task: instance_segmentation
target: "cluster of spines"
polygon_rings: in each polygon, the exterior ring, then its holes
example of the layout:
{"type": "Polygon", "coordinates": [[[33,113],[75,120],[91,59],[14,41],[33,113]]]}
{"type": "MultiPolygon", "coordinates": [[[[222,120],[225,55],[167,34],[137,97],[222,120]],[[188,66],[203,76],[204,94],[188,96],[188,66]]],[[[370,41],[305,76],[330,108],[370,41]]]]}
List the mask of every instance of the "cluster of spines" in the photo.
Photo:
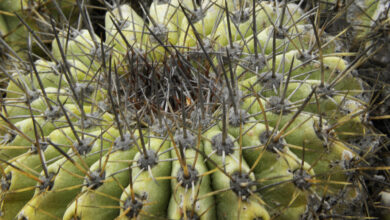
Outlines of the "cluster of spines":
{"type": "Polygon", "coordinates": [[[274,2],[236,1],[205,1],[204,5],[199,5],[194,1],[153,2],[146,17],[148,24],[128,6],[115,7],[107,12],[105,28],[106,34],[104,43],[95,35],[87,13],[80,14],[87,29],[79,31],[71,29],[55,35],[50,56],[54,62],[39,60],[34,62],[30,52],[31,68],[28,75],[18,70],[13,75],[7,70],[10,80],[3,103],[2,124],[5,145],[2,150],[2,205],[4,218],[12,218],[17,215],[19,219],[50,218],[78,219],[101,218],[147,218],[166,217],[176,219],[267,219],[271,216],[282,219],[310,219],[344,217],[362,217],[365,213],[355,211],[364,206],[364,185],[353,175],[375,144],[361,149],[348,142],[350,136],[365,137],[368,103],[361,98],[364,89],[363,83],[350,73],[363,58],[359,56],[349,64],[335,52],[340,49],[337,39],[321,34],[315,21],[309,22],[313,12],[303,13],[297,5],[274,2]],[[206,22],[212,25],[208,31],[203,30],[206,22]],[[187,120],[191,109],[192,127],[187,120]]]}

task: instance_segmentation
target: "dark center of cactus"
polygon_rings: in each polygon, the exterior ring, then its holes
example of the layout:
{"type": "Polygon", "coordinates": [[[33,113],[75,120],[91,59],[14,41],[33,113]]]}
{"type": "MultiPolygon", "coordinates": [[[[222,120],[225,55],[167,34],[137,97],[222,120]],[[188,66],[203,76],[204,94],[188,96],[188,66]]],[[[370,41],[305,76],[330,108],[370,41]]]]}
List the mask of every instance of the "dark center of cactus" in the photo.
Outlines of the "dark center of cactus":
{"type": "Polygon", "coordinates": [[[306,172],[306,171],[302,169],[298,169],[293,171],[293,179],[292,181],[296,187],[302,190],[308,190],[312,184],[311,183],[309,180],[311,179],[311,175],[306,172]]]}
{"type": "Polygon", "coordinates": [[[250,196],[250,195],[254,193],[253,188],[256,184],[256,182],[251,179],[250,178],[248,174],[236,172],[231,176],[230,185],[231,189],[244,201],[247,201],[250,196]]]}
{"type": "Polygon", "coordinates": [[[182,187],[187,188],[191,188],[194,184],[195,186],[199,178],[198,175],[198,171],[194,168],[188,165],[187,166],[187,174],[182,167],[179,170],[177,176],[177,180],[181,185],[182,187]]]}
{"type": "Polygon", "coordinates": [[[185,217],[184,214],[184,212],[182,215],[180,219],[181,220],[200,220],[200,218],[195,212],[191,210],[187,210],[186,213],[185,217]]]}
{"type": "Polygon", "coordinates": [[[213,137],[211,141],[212,145],[212,147],[216,152],[219,156],[224,155],[222,154],[228,155],[234,152],[234,144],[232,139],[228,136],[227,135],[226,139],[223,139],[223,135],[221,132],[213,137]]]}
{"type": "Polygon", "coordinates": [[[8,173],[4,176],[1,177],[1,188],[3,192],[7,191],[7,189],[8,191],[11,185],[12,175],[12,173],[10,172],[8,173]]]}
{"type": "Polygon", "coordinates": [[[148,170],[148,169],[153,167],[154,166],[158,164],[158,156],[155,151],[151,150],[147,150],[147,156],[142,154],[140,158],[138,159],[137,163],[140,169],[148,170]]]}
{"type": "Polygon", "coordinates": [[[237,113],[232,107],[229,111],[229,124],[232,126],[237,127],[241,125],[241,124],[245,124],[248,120],[249,119],[249,115],[246,110],[241,109],[237,109],[237,113]]]}
{"type": "Polygon", "coordinates": [[[54,184],[54,181],[55,173],[49,173],[48,176],[42,176],[39,178],[41,181],[38,186],[40,192],[47,191],[51,190],[54,184]]]}
{"type": "Polygon", "coordinates": [[[143,200],[146,198],[141,198],[139,195],[135,194],[135,198],[133,199],[130,197],[127,198],[124,203],[123,208],[126,212],[127,210],[126,216],[131,219],[136,218],[140,213],[143,207],[143,200]],[[130,211],[127,211],[128,210],[130,211]]]}
{"type": "Polygon", "coordinates": [[[105,172],[101,172],[100,168],[99,170],[90,172],[85,178],[86,184],[87,187],[94,190],[95,189],[96,189],[102,185],[105,179],[105,172]]]}
{"type": "Polygon", "coordinates": [[[151,30],[152,33],[149,35],[151,35],[150,40],[152,43],[158,44],[160,40],[163,44],[164,43],[167,41],[168,37],[169,30],[162,24],[157,24],[153,26],[151,30]]]}
{"type": "Polygon", "coordinates": [[[266,145],[266,149],[271,152],[277,153],[279,151],[283,151],[285,144],[286,143],[284,139],[280,138],[275,139],[274,137],[276,136],[274,133],[274,135],[270,132],[264,131],[266,132],[261,133],[259,137],[261,143],[265,145],[266,145]]]}
{"type": "MultiPolygon", "coordinates": [[[[43,153],[46,150],[49,145],[48,143],[42,140],[39,140],[38,143],[40,147],[40,149],[43,153]]],[[[38,146],[37,148],[36,144],[32,144],[30,151],[31,149],[31,153],[35,154],[38,153],[38,146]]]]}
{"type": "Polygon", "coordinates": [[[54,121],[56,119],[60,118],[63,114],[62,110],[61,109],[59,106],[52,106],[52,108],[50,108],[46,109],[44,113],[44,117],[48,120],[54,121]]]}
{"type": "Polygon", "coordinates": [[[179,146],[183,148],[183,150],[184,150],[195,147],[197,143],[197,138],[192,133],[187,130],[185,134],[183,129],[179,129],[178,131],[177,129],[175,136],[174,135],[174,140],[178,147],[179,146]]]}
{"type": "Polygon", "coordinates": [[[114,144],[114,150],[120,150],[124,151],[129,150],[132,146],[133,148],[134,140],[132,138],[130,133],[127,133],[123,135],[123,137],[120,136],[115,139],[114,144]]]}
{"type": "Polygon", "coordinates": [[[76,141],[75,143],[74,141],[74,146],[77,151],[79,154],[84,156],[90,152],[92,148],[91,143],[92,145],[93,139],[88,137],[87,138],[81,139],[80,142],[76,141]]]}
{"type": "Polygon", "coordinates": [[[267,106],[265,106],[273,112],[273,113],[278,114],[280,115],[281,113],[284,115],[288,114],[291,111],[286,108],[286,107],[290,105],[290,103],[288,101],[284,100],[280,97],[276,96],[273,96],[268,99],[267,106]]]}
{"type": "Polygon", "coordinates": [[[140,48],[133,48],[126,54],[126,58],[125,61],[130,70],[135,70],[142,71],[146,66],[149,60],[148,59],[147,52],[144,50],[140,48]]]}
{"type": "MultiPolygon", "coordinates": [[[[118,80],[122,81],[123,79],[123,85],[120,81],[119,86],[117,83],[116,88],[113,88],[109,91],[106,92],[109,93],[114,97],[118,97],[117,98],[113,98],[112,103],[109,97],[106,98],[100,105],[102,108],[107,109],[108,112],[112,114],[119,114],[120,122],[121,121],[128,121],[132,119],[134,115],[132,113],[134,113],[128,101],[128,91],[130,91],[130,87],[133,85],[131,81],[130,83],[127,78],[121,78],[118,80]],[[120,112],[118,107],[115,106],[119,106],[125,108],[125,110],[130,111],[131,113],[121,114],[118,113],[120,112]]],[[[140,84],[142,84],[142,81],[140,81],[140,84]]],[[[108,85],[108,83],[104,85],[108,85]]]]}

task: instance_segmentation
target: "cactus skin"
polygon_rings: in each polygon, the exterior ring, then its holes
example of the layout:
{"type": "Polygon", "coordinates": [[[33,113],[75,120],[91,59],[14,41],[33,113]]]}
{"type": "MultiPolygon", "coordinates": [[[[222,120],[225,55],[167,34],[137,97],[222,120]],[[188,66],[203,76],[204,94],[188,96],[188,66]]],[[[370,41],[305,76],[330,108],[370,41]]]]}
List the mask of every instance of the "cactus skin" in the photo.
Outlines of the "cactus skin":
{"type": "MultiPolygon", "coordinates": [[[[240,177],[244,176],[248,182],[248,186],[242,188],[246,190],[254,192],[256,188],[251,182],[255,180],[253,173],[249,173],[249,167],[244,159],[240,163],[234,159],[240,156],[238,151],[229,154],[229,151],[215,152],[212,156],[213,148],[216,146],[214,141],[206,141],[204,144],[204,150],[207,155],[212,155],[210,158],[215,163],[209,163],[209,167],[214,168],[221,166],[224,172],[216,172],[212,174],[213,188],[217,190],[221,190],[232,187],[232,180],[225,174],[227,174],[231,177],[238,173],[240,177]]],[[[227,192],[222,192],[216,196],[218,219],[234,219],[238,218],[243,219],[252,219],[257,218],[270,219],[269,214],[263,206],[263,202],[259,196],[255,194],[251,195],[247,195],[245,194],[241,195],[233,191],[225,191],[227,192]]],[[[206,132],[205,137],[212,140],[222,134],[219,128],[215,127],[206,132]]],[[[235,147],[239,147],[236,144],[235,147]]],[[[229,139],[233,137],[228,137],[229,139]]]]}
{"type": "MultiPolygon", "coordinates": [[[[168,210],[168,217],[175,219],[183,218],[186,214],[189,219],[188,213],[192,213],[198,216],[202,216],[201,219],[216,219],[216,214],[215,208],[214,206],[215,202],[213,197],[209,196],[198,200],[198,198],[204,196],[208,193],[212,192],[211,185],[211,179],[209,175],[203,176],[208,170],[206,164],[203,162],[204,160],[203,156],[199,156],[195,164],[194,159],[197,151],[191,149],[187,149],[184,153],[186,160],[187,166],[197,171],[198,176],[198,180],[193,183],[194,187],[190,186],[184,186],[176,179],[171,182],[171,189],[172,195],[170,199],[168,210]]],[[[179,162],[173,162],[172,167],[172,176],[177,177],[181,171],[181,166],[179,162]]]]}
{"type": "Polygon", "coordinates": [[[53,202],[60,199],[65,203],[70,203],[75,196],[79,193],[82,186],[83,181],[80,177],[84,175],[86,168],[81,169],[80,166],[82,160],[86,165],[91,166],[95,161],[99,160],[100,154],[98,153],[102,148],[107,150],[115,139],[115,137],[119,135],[116,129],[111,128],[102,134],[100,131],[92,132],[103,137],[104,142],[102,143],[100,138],[96,140],[91,149],[90,153],[83,158],[78,157],[71,149],[68,154],[73,156],[70,161],[66,158],[57,161],[49,166],[48,169],[49,173],[57,173],[53,185],[50,191],[42,192],[37,189],[34,194],[34,196],[22,209],[18,217],[20,218],[24,217],[30,219],[52,219],[54,215],[59,218],[63,216],[66,207],[61,204],[53,202]]]}
{"type": "MultiPolygon", "coordinates": [[[[50,17],[55,18],[59,25],[67,22],[74,23],[76,18],[70,15],[74,13],[77,13],[78,9],[76,1],[72,0],[57,1],[47,0],[43,1],[39,0],[21,0],[19,1],[5,0],[0,2],[0,8],[4,13],[4,19],[8,27],[7,31],[1,34],[8,36],[4,39],[21,58],[27,59],[28,57],[26,53],[28,44],[26,44],[30,28],[43,41],[49,41],[53,39],[48,32],[52,30],[48,20],[50,17]],[[20,20],[27,24],[28,28],[22,24],[20,20]],[[70,21],[67,21],[68,17],[70,21]]],[[[33,42],[32,49],[37,53],[41,55],[44,54],[39,45],[33,42]]]]}
{"type": "MultiPolygon", "coordinates": [[[[128,5],[106,5],[104,40],[88,26],[86,15],[80,15],[80,24],[58,32],[52,42],[50,56],[34,60],[35,73],[30,69],[6,69],[10,79],[2,101],[0,131],[4,138],[0,147],[1,203],[1,219],[249,219],[334,219],[334,216],[363,218],[373,216],[362,211],[366,205],[366,170],[387,169],[382,167],[367,167],[372,152],[381,150],[373,143],[366,152],[354,144],[351,137],[366,138],[366,132],[373,132],[368,125],[370,103],[364,98],[366,85],[352,73],[360,61],[351,61],[338,38],[325,33],[299,5],[293,3],[261,1],[207,0],[200,3],[190,0],[163,0],[140,6],[147,15],[142,16],[128,5]],[[60,114],[53,116],[49,110],[58,109],[60,114]]],[[[8,1],[2,1],[3,7],[10,11],[19,11],[8,1]]],[[[381,203],[387,207],[387,193],[382,191],[381,203]]],[[[76,3],[62,2],[66,16],[70,13],[66,8],[76,3]]],[[[387,219],[387,211],[382,211],[381,216],[387,219]]],[[[354,39],[364,38],[364,31],[354,39]]],[[[54,7],[50,1],[46,7],[54,7]]],[[[377,13],[369,9],[368,14],[377,13]]]]}
{"type": "Polygon", "coordinates": [[[94,171],[101,176],[103,174],[103,179],[96,183],[92,182],[91,187],[84,181],[85,186],[82,188],[80,196],[68,207],[64,214],[64,219],[71,219],[75,217],[89,218],[92,219],[96,218],[95,213],[101,219],[109,219],[113,218],[119,214],[119,210],[112,207],[117,204],[117,200],[112,198],[118,198],[122,193],[122,189],[130,183],[126,174],[122,172],[116,173],[119,171],[128,167],[127,163],[121,161],[124,160],[133,159],[137,151],[136,147],[133,145],[131,146],[125,146],[130,148],[128,149],[117,149],[111,152],[102,158],[101,161],[96,161],[90,168],[90,176],[94,171]],[[100,209],[98,213],[94,206],[97,207],[102,206],[108,209],[100,209]],[[102,167],[102,160],[107,163],[106,167],[102,167]],[[107,198],[106,194],[112,196],[112,197],[107,198]]]}
{"type": "MultiPolygon", "coordinates": [[[[134,212],[131,205],[126,209],[126,202],[131,202],[133,192],[140,203],[142,203],[142,213],[140,213],[140,219],[152,219],[161,216],[167,216],[166,210],[168,209],[170,189],[170,181],[165,179],[158,180],[158,178],[170,176],[171,166],[172,166],[170,161],[165,162],[161,162],[150,168],[153,176],[156,180],[151,180],[149,170],[143,170],[146,168],[140,168],[138,162],[144,155],[139,152],[134,156],[134,167],[132,170],[132,178],[138,177],[134,181],[134,185],[126,187],[121,196],[121,201],[126,201],[121,203],[121,210],[120,215],[123,219],[127,219],[127,217],[131,217],[132,212],[134,212]],[[145,197],[144,200],[139,201],[140,197],[145,197]]],[[[163,152],[167,150],[170,145],[168,141],[156,138],[150,138],[146,141],[150,147],[148,152],[159,154],[158,151],[163,152]]],[[[169,151],[158,156],[158,160],[166,160],[172,158],[169,151]]]]}

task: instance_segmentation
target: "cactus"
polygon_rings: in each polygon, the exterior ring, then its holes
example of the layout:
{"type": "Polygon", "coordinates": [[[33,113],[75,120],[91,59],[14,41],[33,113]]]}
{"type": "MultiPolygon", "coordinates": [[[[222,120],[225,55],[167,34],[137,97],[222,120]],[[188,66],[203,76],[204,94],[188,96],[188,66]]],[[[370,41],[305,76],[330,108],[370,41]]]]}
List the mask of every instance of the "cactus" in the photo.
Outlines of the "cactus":
{"type": "MultiPolygon", "coordinates": [[[[75,27],[70,20],[66,29],[55,30],[63,19],[52,16],[49,22],[53,38],[50,44],[44,42],[28,22],[23,22],[37,41],[26,43],[18,59],[26,62],[3,65],[1,70],[8,80],[1,103],[0,122],[1,219],[264,219],[342,219],[389,218],[387,177],[380,174],[388,172],[388,167],[375,160],[383,149],[383,135],[372,126],[371,119],[385,119],[387,115],[371,118],[369,113],[373,107],[374,88],[357,76],[358,67],[368,59],[367,54],[374,55],[372,42],[365,43],[365,53],[350,53],[340,35],[327,34],[321,26],[324,4],[311,11],[309,2],[216,0],[160,0],[147,4],[141,0],[137,12],[131,5],[105,2],[104,32],[99,33],[90,17],[89,2],[76,1],[80,17],[75,27]],[[42,48],[46,55],[41,57],[34,53],[33,45],[42,48]]],[[[361,41],[369,33],[354,26],[354,41],[361,41]]],[[[59,15],[69,13],[64,7],[61,11],[55,1],[48,1],[47,8],[53,3],[59,15]]],[[[19,13],[8,1],[3,1],[2,9],[19,13]]],[[[374,17],[383,12],[369,8],[364,11],[374,17]]],[[[11,59],[19,54],[8,51],[11,59]]],[[[14,49],[12,41],[3,44],[14,49]]],[[[0,20],[1,31],[8,31],[0,20]]],[[[388,19],[381,19],[384,28],[388,19]]]]}
{"type": "MultiPolygon", "coordinates": [[[[52,28],[48,18],[55,18],[58,26],[59,27],[68,23],[73,23],[76,21],[74,15],[77,14],[79,9],[77,5],[77,1],[71,0],[58,1],[54,0],[23,0],[17,1],[5,0],[0,2],[0,10],[2,10],[3,18],[7,26],[7,31],[3,32],[1,28],[2,33],[6,41],[19,56],[26,59],[25,52],[28,45],[27,40],[29,37],[29,29],[34,30],[34,34],[38,37],[40,41],[46,43],[52,41],[52,28]]],[[[33,51],[42,55],[45,51],[40,50],[39,45],[33,43],[33,51]]]]}

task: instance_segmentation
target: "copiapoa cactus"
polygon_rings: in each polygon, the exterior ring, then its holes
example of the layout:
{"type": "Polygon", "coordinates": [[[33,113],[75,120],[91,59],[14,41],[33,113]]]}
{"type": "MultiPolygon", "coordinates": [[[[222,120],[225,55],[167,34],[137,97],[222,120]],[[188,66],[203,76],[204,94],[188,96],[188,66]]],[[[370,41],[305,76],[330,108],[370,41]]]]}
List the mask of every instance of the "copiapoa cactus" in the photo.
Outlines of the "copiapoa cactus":
{"type": "MultiPolygon", "coordinates": [[[[384,119],[388,116],[371,117],[375,94],[373,86],[358,77],[358,67],[375,54],[378,42],[364,42],[363,52],[351,52],[343,38],[345,31],[329,34],[324,31],[331,24],[320,16],[330,8],[308,1],[206,0],[168,0],[131,2],[101,1],[100,6],[84,1],[72,1],[62,4],[54,0],[47,3],[47,9],[52,3],[63,24],[49,12],[45,23],[50,29],[51,43],[42,41],[42,33],[26,20],[37,20],[33,15],[17,16],[21,26],[29,31],[21,53],[11,53],[15,40],[2,41],[10,62],[0,68],[8,82],[2,91],[0,122],[1,219],[223,219],[267,220],[272,219],[346,219],[389,218],[388,186],[388,167],[374,159],[383,151],[384,136],[372,126],[371,119],[384,119]],[[72,7],[78,15],[76,24],[63,22],[72,7]],[[94,23],[93,10],[105,11],[101,25],[94,23]],[[379,190],[372,190],[374,182],[380,185],[379,190]],[[32,49],[41,48],[39,57],[32,49]]],[[[364,14],[380,21],[372,22],[358,16],[352,23],[353,43],[360,42],[371,33],[358,27],[365,24],[382,30],[390,24],[384,2],[375,2],[375,9],[363,7],[364,14]]],[[[20,13],[5,0],[1,6],[3,10],[20,13]]],[[[0,31],[8,31],[0,19],[0,31]]],[[[362,1],[355,1],[351,7],[358,7],[362,1]]],[[[343,11],[354,14],[356,10],[349,8],[343,11]]]]}

